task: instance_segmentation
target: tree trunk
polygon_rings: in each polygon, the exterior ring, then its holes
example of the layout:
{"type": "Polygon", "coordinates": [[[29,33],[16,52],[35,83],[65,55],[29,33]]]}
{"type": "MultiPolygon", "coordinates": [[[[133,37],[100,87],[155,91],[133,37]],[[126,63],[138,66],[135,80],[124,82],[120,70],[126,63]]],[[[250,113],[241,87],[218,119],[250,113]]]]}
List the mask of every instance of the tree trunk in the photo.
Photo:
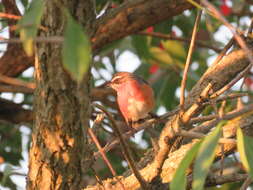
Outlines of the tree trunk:
{"type": "MultiPolygon", "coordinates": [[[[48,44],[44,43],[37,46],[37,54],[35,59],[36,87],[34,105],[35,121],[32,136],[32,146],[30,150],[29,167],[29,172],[28,176],[27,189],[44,189],[48,190],[67,189],[72,189],[76,190],[81,189],[86,185],[83,178],[91,164],[91,154],[87,141],[86,130],[89,124],[89,109],[90,105],[89,96],[89,72],[85,78],[82,85],[83,89],[83,96],[80,100],[78,96],[78,88],[76,84],[65,71],[62,65],[61,50],[62,44],[48,44]],[[82,98],[83,102],[79,103],[82,98]]],[[[49,30],[45,32],[41,32],[40,36],[62,36],[66,20],[63,7],[67,8],[76,20],[83,25],[90,26],[91,20],[95,18],[93,6],[91,1],[85,1],[77,0],[69,1],[65,0],[59,1],[46,0],[45,5],[44,13],[42,25],[49,30]]]]}

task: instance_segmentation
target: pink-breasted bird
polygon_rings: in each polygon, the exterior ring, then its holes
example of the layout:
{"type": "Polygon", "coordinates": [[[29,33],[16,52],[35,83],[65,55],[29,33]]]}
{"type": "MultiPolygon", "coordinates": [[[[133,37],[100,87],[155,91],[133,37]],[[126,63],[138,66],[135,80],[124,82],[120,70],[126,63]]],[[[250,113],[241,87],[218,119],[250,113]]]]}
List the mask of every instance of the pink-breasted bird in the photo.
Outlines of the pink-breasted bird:
{"type": "Polygon", "coordinates": [[[123,116],[127,123],[130,127],[135,127],[131,124],[145,118],[146,118],[151,111],[154,107],[155,103],[153,90],[150,86],[144,79],[140,78],[140,77],[128,72],[117,72],[113,77],[106,85],[114,89],[117,93],[117,102],[119,106],[119,108],[123,116]]]}

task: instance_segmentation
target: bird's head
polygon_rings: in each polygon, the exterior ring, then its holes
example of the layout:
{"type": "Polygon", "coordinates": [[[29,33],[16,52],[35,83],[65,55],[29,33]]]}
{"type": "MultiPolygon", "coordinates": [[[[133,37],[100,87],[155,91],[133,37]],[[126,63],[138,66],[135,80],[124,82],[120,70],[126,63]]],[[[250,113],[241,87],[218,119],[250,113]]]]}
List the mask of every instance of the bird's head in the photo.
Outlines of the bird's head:
{"type": "Polygon", "coordinates": [[[129,80],[131,80],[135,78],[135,75],[131,73],[127,72],[119,72],[115,74],[111,80],[112,81],[108,81],[106,84],[107,87],[111,87],[113,89],[117,91],[118,89],[122,87],[122,85],[127,84],[125,83],[129,80]]]}

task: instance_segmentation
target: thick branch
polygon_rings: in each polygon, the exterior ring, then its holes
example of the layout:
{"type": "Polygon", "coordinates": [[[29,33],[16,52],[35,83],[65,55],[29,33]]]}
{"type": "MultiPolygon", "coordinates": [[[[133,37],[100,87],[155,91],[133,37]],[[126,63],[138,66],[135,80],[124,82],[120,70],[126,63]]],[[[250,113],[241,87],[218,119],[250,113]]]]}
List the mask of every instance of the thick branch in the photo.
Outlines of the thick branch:
{"type": "Polygon", "coordinates": [[[181,14],[185,10],[192,8],[191,4],[184,0],[155,0],[157,1],[149,0],[131,0],[127,1],[115,9],[113,9],[99,19],[98,20],[95,26],[95,30],[92,36],[93,36],[92,40],[94,49],[99,49],[112,42],[128,35],[135,33],[148,27],[149,26],[156,24],[162,21],[173,17],[173,16],[181,14]]]}
{"type": "Polygon", "coordinates": [[[250,64],[249,63],[247,56],[247,54],[242,50],[235,50],[226,56],[221,60],[219,64],[214,65],[207,70],[200,79],[197,83],[192,89],[187,98],[185,106],[188,107],[192,105],[196,101],[200,94],[206,87],[210,82],[212,85],[212,91],[215,92],[220,89],[227,84],[239,73],[250,64]]]}
{"type": "Polygon", "coordinates": [[[31,110],[27,110],[23,108],[22,109],[22,105],[16,104],[10,101],[4,99],[0,99],[0,120],[16,124],[25,123],[31,123],[33,119],[33,115],[31,110]]]}
{"type": "MultiPolygon", "coordinates": [[[[60,44],[38,44],[35,62],[35,77],[36,85],[34,105],[35,121],[32,136],[32,144],[29,156],[29,171],[27,179],[27,189],[51,189],[55,190],[66,189],[80,189],[86,185],[84,178],[87,172],[91,167],[92,159],[87,138],[86,130],[89,126],[90,106],[90,72],[86,72],[81,84],[77,85],[71,78],[63,67],[61,58],[62,54],[60,44]]],[[[45,10],[43,16],[43,26],[50,28],[50,32],[41,32],[41,36],[62,35],[66,22],[63,6],[69,9],[78,22],[83,24],[88,23],[87,19],[90,14],[90,11],[94,11],[91,0],[86,1],[78,0],[69,1],[65,0],[57,1],[47,0],[45,3],[45,10]]]]}

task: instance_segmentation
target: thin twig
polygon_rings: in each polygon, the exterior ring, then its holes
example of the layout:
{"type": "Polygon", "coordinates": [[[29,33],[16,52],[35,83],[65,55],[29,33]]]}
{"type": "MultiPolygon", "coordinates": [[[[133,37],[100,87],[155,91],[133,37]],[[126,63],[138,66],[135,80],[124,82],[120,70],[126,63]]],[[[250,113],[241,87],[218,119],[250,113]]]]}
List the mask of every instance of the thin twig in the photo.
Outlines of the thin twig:
{"type": "Polygon", "coordinates": [[[251,51],[247,46],[247,45],[244,40],[237,31],[235,27],[231,25],[221,13],[210,3],[206,0],[201,0],[201,1],[205,6],[209,8],[216,17],[219,20],[230,30],[233,35],[235,40],[237,41],[240,46],[245,52],[246,53],[251,65],[253,64],[253,55],[251,51]]]}
{"type": "Polygon", "coordinates": [[[199,98],[198,99],[188,110],[184,112],[182,117],[181,119],[184,124],[188,123],[192,117],[199,109],[202,105],[202,103],[206,101],[209,96],[209,93],[212,88],[213,85],[210,83],[208,83],[208,84],[202,91],[199,98]]]}
{"type": "MultiPolygon", "coordinates": [[[[123,133],[123,139],[127,139],[134,135],[137,132],[151,126],[152,124],[156,123],[156,119],[151,118],[153,119],[148,120],[143,124],[139,125],[136,129],[137,130],[131,130],[127,131],[124,135],[123,133]]],[[[117,137],[117,139],[113,139],[104,146],[103,149],[106,153],[107,152],[112,149],[119,143],[120,143],[120,141],[117,137]]],[[[99,152],[95,152],[97,153],[94,153],[95,158],[97,158],[99,156],[99,152]]]]}
{"type": "Polygon", "coordinates": [[[224,112],[226,104],[226,103],[225,99],[223,102],[222,100],[221,106],[218,112],[218,114],[220,118],[224,117],[224,112]]]}
{"type": "MultiPolygon", "coordinates": [[[[206,135],[202,133],[195,132],[183,130],[179,130],[179,133],[178,131],[177,135],[186,137],[191,138],[199,138],[197,139],[202,138],[206,137],[206,135]]],[[[219,141],[220,144],[236,144],[236,140],[231,138],[220,138],[219,141]]]]}
{"type": "Polygon", "coordinates": [[[18,172],[13,172],[9,174],[9,176],[16,175],[24,177],[27,177],[27,174],[18,172]]]}
{"type": "Polygon", "coordinates": [[[125,188],[123,184],[118,177],[113,167],[107,157],[97,138],[93,132],[91,128],[88,128],[88,133],[91,138],[97,147],[102,157],[112,174],[114,178],[118,181],[121,186],[123,190],[125,190],[125,188]]]}
{"type": "Polygon", "coordinates": [[[224,165],[225,157],[224,144],[221,144],[220,149],[221,147],[221,153],[220,168],[220,173],[219,171],[220,176],[222,176],[224,171],[224,165]]]}
{"type": "Polygon", "coordinates": [[[100,178],[96,171],[92,166],[91,169],[95,176],[96,180],[103,188],[105,190],[105,187],[104,187],[102,179],[100,178]]]}
{"type": "Polygon", "coordinates": [[[247,190],[249,186],[252,182],[253,181],[251,177],[249,176],[248,176],[241,187],[240,190],[247,190]]]}
{"type": "Polygon", "coordinates": [[[194,124],[202,122],[211,120],[218,117],[218,115],[216,114],[212,115],[211,115],[196,117],[192,118],[189,122],[189,124],[194,124]]]}
{"type": "Polygon", "coordinates": [[[182,112],[184,110],[185,94],[185,90],[187,78],[187,75],[190,65],[195,43],[197,31],[198,31],[198,27],[200,22],[202,11],[200,11],[202,10],[198,11],[196,19],[193,30],[192,37],[188,53],[187,57],[183,74],[183,76],[181,84],[181,88],[180,95],[181,93],[180,100],[180,108],[182,112]]]}
{"type": "Polygon", "coordinates": [[[209,131],[213,126],[217,124],[222,120],[230,120],[241,115],[252,111],[253,109],[253,104],[249,104],[251,105],[247,105],[240,109],[235,110],[228,113],[222,117],[218,118],[215,119],[206,123],[203,123],[203,124],[196,127],[190,130],[191,131],[201,132],[205,133],[209,131]]]}
{"type": "Polygon", "coordinates": [[[0,82],[2,82],[8,84],[17,86],[21,86],[32,89],[35,89],[35,83],[29,82],[27,82],[14,78],[2,75],[1,73],[0,75],[0,82]]]}
{"type": "Polygon", "coordinates": [[[252,33],[253,29],[253,18],[251,18],[251,23],[248,29],[247,36],[248,36],[252,33]]]}
{"type": "Polygon", "coordinates": [[[242,71],[232,80],[226,85],[211,95],[210,98],[215,98],[219,96],[229,89],[244,76],[248,73],[252,66],[252,64],[250,64],[242,71]]]}
{"type": "MultiPolygon", "coordinates": [[[[224,118],[226,118],[226,116],[224,117],[224,112],[223,114],[224,108],[224,104],[225,106],[224,100],[226,100],[230,98],[236,98],[240,97],[245,96],[248,94],[246,93],[242,93],[240,94],[233,94],[223,97],[220,98],[216,100],[216,102],[221,101],[223,101],[221,107],[220,111],[219,109],[219,114],[215,114],[211,115],[203,116],[192,118],[189,123],[190,124],[195,124],[201,122],[208,121],[213,119],[224,118]]],[[[205,103],[204,105],[206,105],[205,103]]]]}
{"type": "MultiPolygon", "coordinates": [[[[172,40],[179,41],[187,43],[190,43],[191,41],[191,40],[187,38],[179,37],[171,35],[161,33],[157,32],[152,32],[142,31],[137,34],[144,35],[154,37],[160,38],[168,40],[172,40]]],[[[212,49],[214,51],[218,53],[221,52],[221,49],[207,44],[202,41],[196,40],[195,44],[200,47],[212,49]]]]}
{"type": "Polygon", "coordinates": [[[0,12],[0,18],[6,18],[15,20],[19,20],[21,17],[22,16],[15,15],[8,13],[6,13],[0,12]]]}
{"type": "Polygon", "coordinates": [[[216,97],[223,93],[227,90],[231,88],[234,84],[248,72],[252,66],[253,62],[253,55],[249,48],[248,49],[247,45],[244,40],[238,33],[237,31],[226,19],[213,5],[206,0],[202,0],[201,2],[212,11],[212,12],[216,17],[219,20],[231,31],[233,35],[235,40],[237,41],[240,46],[245,52],[250,62],[250,64],[228,84],[218,91],[211,96],[212,98],[215,97],[216,97]]]}
{"type": "Polygon", "coordinates": [[[247,77],[246,75],[243,79],[243,81],[240,86],[239,90],[242,91],[243,89],[243,87],[245,83],[247,77]]]}
{"type": "MultiPolygon", "coordinates": [[[[41,43],[62,43],[64,39],[63,37],[59,36],[52,36],[50,37],[38,37],[34,38],[34,42],[41,43]]],[[[1,37],[0,38],[0,44],[3,43],[14,44],[18,43],[22,43],[23,42],[19,39],[21,38],[14,38],[8,39],[1,37]]]]}
{"type": "Polygon", "coordinates": [[[208,176],[206,182],[205,186],[210,186],[221,185],[227,183],[233,183],[242,181],[246,179],[247,178],[247,174],[242,174],[235,173],[231,174],[225,175],[222,176],[213,174],[208,176]]]}
{"type": "Polygon", "coordinates": [[[22,86],[8,85],[0,84],[0,92],[10,92],[17,93],[17,92],[24,93],[29,93],[27,94],[32,93],[35,91],[33,89],[22,86]]]}
{"type": "MultiPolygon", "coordinates": [[[[101,155],[108,167],[114,177],[117,176],[117,175],[111,164],[102,148],[95,134],[93,133],[92,128],[88,128],[88,133],[92,140],[94,142],[98,149],[101,155]]],[[[100,123],[103,119],[99,113],[97,116],[97,117],[94,122],[93,127],[94,127],[100,123]]]]}
{"type": "MultiPolygon", "coordinates": [[[[225,153],[225,149],[224,144],[221,144],[220,150],[221,148],[221,153],[220,168],[220,174],[222,177],[224,169],[225,153]]],[[[224,112],[226,104],[226,103],[225,99],[221,104],[221,106],[219,110],[218,111],[219,118],[225,117],[224,116],[224,112]]],[[[222,129],[221,134],[222,139],[224,136],[224,132],[222,129]]]]}
{"type": "Polygon", "coordinates": [[[218,110],[217,103],[216,99],[210,99],[210,104],[213,109],[215,114],[219,117],[218,110]]]}
{"type": "MultiPolygon", "coordinates": [[[[160,38],[171,40],[175,40],[184,42],[189,43],[190,43],[190,40],[185,38],[168,35],[156,32],[148,32],[142,31],[144,32],[140,32],[137,34],[143,35],[147,35],[160,38]]],[[[38,43],[62,43],[64,39],[60,36],[52,36],[48,37],[38,37],[34,38],[34,41],[38,43]]],[[[11,44],[22,43],[22,42],[19,38],[15,38],[7,39],[3,37],[0,37],[0,43],[7,43],[11,44]]],[[[196,41],[196,45],[200,47],[208,48],[213,50],[218,53],[221,52],[221,49],[208,45],[200,41],[196,41]]]]}
{"type": "MultiPolygon", "coordinates": [[[[230,93],[232,94],[228,94],[221,97],[218,97],[216,100],[216,102],[220,102],[226,100],[239,98],[244,96],[248,96],[248,93],[235,93],[237,94],[230,93]]],[[[204,106],[205,105],[209,105],[210,103],[210,101],[206,101],[208,102],[204,102],[203,105],[204,106]]]]}
{"type": "Polygon", "coordinates": [[[120,144],[122,145],[123,152],[127,161],[128,161],[129,166],[132,171],[139,182],[141,186],[142,189],[144,190],[148,189],[148,186],[145,181],[142,177],[137,168],[133,159],[131,155],[130,150],[123,137],[118,126],[117,125],[112,115],[102,106],[98,104],[92,104],[95,106],[99,109],[105,113],[111,122],[114,130],[117,135],[118,136],[120,140],[120,144]]]}
{"type": "Polygon", "coordinates": [[[232,37],[229,42],[228,42],[220,53],[217,57],[213,63],[213,65],[215,65],[219,63],[222,58],[223,58],[226,53],[230,48],[230,46],[231,48],[234,42],[234,40],[232,37]]]}

